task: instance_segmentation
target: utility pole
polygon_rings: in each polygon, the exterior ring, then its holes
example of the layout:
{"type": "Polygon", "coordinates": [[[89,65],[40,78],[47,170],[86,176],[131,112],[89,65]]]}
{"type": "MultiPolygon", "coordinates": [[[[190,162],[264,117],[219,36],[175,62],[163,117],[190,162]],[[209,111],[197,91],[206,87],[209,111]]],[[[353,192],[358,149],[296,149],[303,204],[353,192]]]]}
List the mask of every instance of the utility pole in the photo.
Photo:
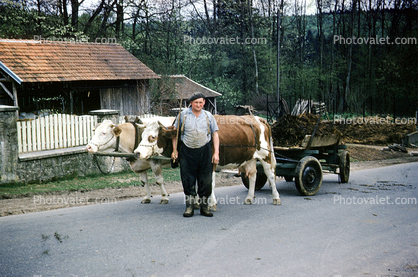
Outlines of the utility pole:
{"type": "Polygon", "coordinates": [[[277,33],[277,93],[278,110],[277,112],[279,116],[280,114],[280,36],[281,30],[280,26],[281,22],[281,10],[279,6],[277,13],[277,30],[278,28],[277,33]]]}

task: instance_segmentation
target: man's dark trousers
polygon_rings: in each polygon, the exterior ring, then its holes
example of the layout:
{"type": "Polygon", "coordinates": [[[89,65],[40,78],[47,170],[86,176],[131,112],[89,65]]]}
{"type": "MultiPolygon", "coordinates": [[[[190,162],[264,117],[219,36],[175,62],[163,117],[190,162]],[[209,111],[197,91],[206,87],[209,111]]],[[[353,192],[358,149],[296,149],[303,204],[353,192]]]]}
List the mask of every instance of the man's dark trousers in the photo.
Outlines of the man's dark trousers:
{"type": "Polygon", "coordinates": [[[185,196],[196,196],[196,179],[198,186],[198,193],[199,197],[209,197],[212,192],[212,172],[213,168],[212,163],[212,152],[211,148],[210,143],[208,143],[200,148],[189,148],[183,144],[181,145],[180,154],[180,165],[181,177],[185,196]]]}

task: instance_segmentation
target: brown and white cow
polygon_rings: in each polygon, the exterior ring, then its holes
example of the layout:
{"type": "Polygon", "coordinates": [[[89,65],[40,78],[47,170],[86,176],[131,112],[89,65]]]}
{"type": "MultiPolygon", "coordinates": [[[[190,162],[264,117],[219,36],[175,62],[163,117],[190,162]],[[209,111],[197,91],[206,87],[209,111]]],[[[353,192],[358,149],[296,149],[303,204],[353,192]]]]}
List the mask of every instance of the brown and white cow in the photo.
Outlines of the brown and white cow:
{"type": "MultiPolygon", "coordinates": [[[[119,137],[119,143],[118,150],[124,153],[133,153],[135,145],[135,135],[139,136],[138,141],[139,143],[141,135],[148,121],[160,120],[166,126],[171,126],[174,120],[174,117],[157,117],[159,118],[140,119],[145,124],[135,124],[139,127],[137,132],[132,123],[124,123],[117,126],[110,120],[105,120],[97,126],[96,126],[94,135],[90,142],[87,144],[86,148],[89,153],[102,152],[106,153],[113,152],[117,146],[117,142],[116,138],[119,137]]],[[[166,204],[169,202],[168,195],[164,187],[161,166],[170,162],[160,160],[148,159],[135,159],[128,161],[132,170],[140,175],[141,181],[145,187],[146,195],[142,201],[142,203],[151,203],[151,192],[148,181],[147,174],[147,170],[151,168],[155,176],[156,182],[160,187],[161,191],[161,199],[160,204],[166,204]]]]}
{"type": "MultiPolygon", "coordinates": [[[[236,116],[230,115],[224,116],[214,115],[219,128],[218,132],[220,143],[218,169],[234,169],[238,168],[239,172],[243,172],[249,179],[249,192],[243,204],[251,204],[254,197],[256,174],[256,164],[257,160],[262,164],[264,171],[268,178],[269,183],[272,189],[273,199],[273,204],[280,205],[281,201],[275,183],[275,170],[276,162],[273,150],[273,146],[271,134],[271,128],[265,120],[259,117],[249,116],[236,116]]],[[[170,158],[171,152],[160,147],[169,146],[172,138],[176,136],[177,131],[172,129],[167,129],[157,122],[152,122],[147,125],[142,134],[142,139],[138,147],[134,152],[141,159],[147,159],[156,154],[163,153],[170,158]]],[[[213,176],[213,188],[210,203],[212,209],[216,210],[216,206],[217,202],[214,194],[215,180],[215,176],[213,176]]]]}

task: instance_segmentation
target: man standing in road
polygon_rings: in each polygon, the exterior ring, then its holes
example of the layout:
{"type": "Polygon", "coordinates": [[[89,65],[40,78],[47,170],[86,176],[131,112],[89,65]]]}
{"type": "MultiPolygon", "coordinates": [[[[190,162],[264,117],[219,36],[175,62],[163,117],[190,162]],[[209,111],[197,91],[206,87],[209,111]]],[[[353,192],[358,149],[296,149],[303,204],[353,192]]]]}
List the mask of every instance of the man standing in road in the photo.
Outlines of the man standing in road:
{"type": "MultiPolygon", "coordinates": [[[[214,214],[209,211],[208,204],[208,199],[212,192],[212,178],[213,166],[219,163],[219,144],[218,127],[216,121],[210,112],[203,110],[205,103],[205,96],[201,93],[194,93],[188,100],[191,106],[180,113],[180,118],[175,119],[174,126],[178,126],[180,134],[181,141],[179,157],[180,159],[180,169],[182,182],[185,195],[186,205],[186,209],[183,215],[185,217],[192,217],[194,214],[194,199],[196,195],[196,180],[198,188],[197,192],[201,200],[200,207],[200,214],[207,217],[212,217],[214,214]],[[214,146],[214,152],[212,155],[211,144],[211,138],[214,146]]],[[[176,150],[177,142],[177,138],[173,138],[173,148],[172,159],[178,159],[176,150]]]]}

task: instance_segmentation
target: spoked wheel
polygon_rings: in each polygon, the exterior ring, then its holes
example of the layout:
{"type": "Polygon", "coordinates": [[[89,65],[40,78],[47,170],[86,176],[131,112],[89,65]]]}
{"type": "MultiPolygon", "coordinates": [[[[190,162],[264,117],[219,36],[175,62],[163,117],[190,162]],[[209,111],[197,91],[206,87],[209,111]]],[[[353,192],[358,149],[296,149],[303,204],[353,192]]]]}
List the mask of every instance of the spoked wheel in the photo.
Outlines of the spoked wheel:
{"type": "Polygon", "coordinates": [[[311,156],[307,156],[300,160],[297,166],[295,171],[297,176],[295,177],[295,181],[296,187],[300,194],[306,196],[311,196],[316,194],[319,190],[322,184],[322,176],[323,178],[322,168],[320,163],[315,157],[311,156]]]}
{"type": "MultiPolygon", "coordinates": [[[[267,177],[265,173],[263,171],[259,170],[257,170],[256,181],[255,186],[255,190],[257,191],[262,189],[267,181],[267,177]]],[[[249,178],[244,176],[246,175],[243,173],[241,173],[241,178],[244,185],[248,190],[249,188],[249,178]]]]}
{"type": "Polygon", "coordinates": [[[339,170],[340,182],[342,183],[346,183],[349,181],[350,169],[350,159],[348,151],[342,151],[340,155],[339,154],[340,159],[339,166],[339,170]]]}

